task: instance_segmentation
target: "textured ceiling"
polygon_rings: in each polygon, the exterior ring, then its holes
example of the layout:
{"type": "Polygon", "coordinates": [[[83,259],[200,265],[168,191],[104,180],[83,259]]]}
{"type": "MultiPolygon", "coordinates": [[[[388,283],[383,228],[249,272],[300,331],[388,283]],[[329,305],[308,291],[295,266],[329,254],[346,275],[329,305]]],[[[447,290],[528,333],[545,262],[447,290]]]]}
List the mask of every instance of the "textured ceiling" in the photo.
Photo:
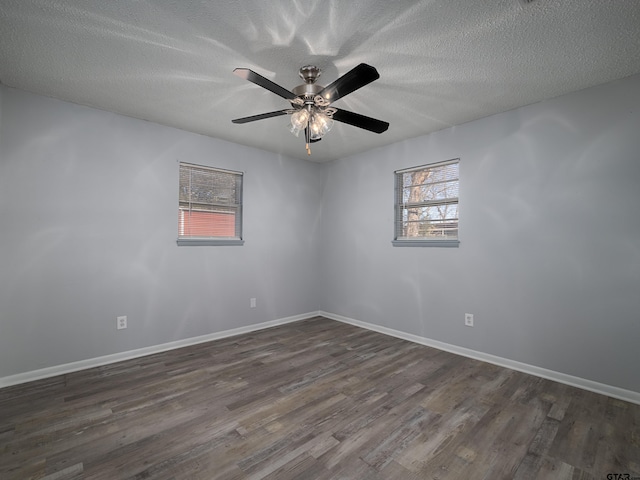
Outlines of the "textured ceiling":
{"type": "Polygon", "coordinates": [[[312,161],[332,160],[640,72],[640,0],[536,0],[528,4],[519,0],[401,0],[113,0],[0,0],[0,82],[5,85],[307,160],[303,139],[288,133],[286,116],[240,125],[232,124],[230,119],[288,108],[287,101],[232,74],[234,67],[249,68],[289,89],[302,83],[296,74],[301,66],[312,63],[324,69],[319,83],[325,85],[363,61],[378,68],[380,79],[335,102],[335,106],[390,122],[389,131],[379,135],[337,122],[323,141],[312,145],[312,161]]]}

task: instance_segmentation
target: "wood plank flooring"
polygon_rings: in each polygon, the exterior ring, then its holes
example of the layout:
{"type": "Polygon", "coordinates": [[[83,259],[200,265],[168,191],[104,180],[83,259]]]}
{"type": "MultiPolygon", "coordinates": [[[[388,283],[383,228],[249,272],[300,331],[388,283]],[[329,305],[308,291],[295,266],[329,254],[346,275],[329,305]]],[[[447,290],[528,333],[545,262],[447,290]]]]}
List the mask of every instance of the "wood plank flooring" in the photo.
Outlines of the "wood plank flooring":
{"type": "Polygon", "coordinates": [[[640,478],[640,410],[639,406],[318,317],[304,321],[0,390],[0,479],[70,479],[238,479],[365,479],[369,480],[462,479],[618,479],[607,474],[626,474],[640,478]]]}

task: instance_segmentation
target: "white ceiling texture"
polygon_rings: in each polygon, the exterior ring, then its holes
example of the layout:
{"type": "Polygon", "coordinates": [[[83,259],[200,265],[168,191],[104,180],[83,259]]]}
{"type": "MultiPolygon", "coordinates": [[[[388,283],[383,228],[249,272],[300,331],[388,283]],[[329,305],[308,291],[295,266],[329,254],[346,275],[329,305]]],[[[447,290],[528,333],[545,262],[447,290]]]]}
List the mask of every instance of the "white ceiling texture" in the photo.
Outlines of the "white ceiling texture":
{"type": "Polygon", "coordinates": [[[108,0],[0,0],[0,82],[4,85],[283,154],[292,157],[321,162],[339,158],[630,75],[640,73],[640,0],[108,0]],[[318,83],[325,86],[362,62],[376,67],[381,78],[336,101],[333,106],[390,122],[387,132],[378,135],[337,121],[324,140],[312,145],[312,157],[307,157],[303,137],[295,138],[287,129],[287,115],[245,124],[232,124],[232,119],[291,107],[286,100],[231,73],[235,67],[248,68],[290,90],[303,82],[298,76],[299,67],[312,63],[324,71],[318,83]]]}

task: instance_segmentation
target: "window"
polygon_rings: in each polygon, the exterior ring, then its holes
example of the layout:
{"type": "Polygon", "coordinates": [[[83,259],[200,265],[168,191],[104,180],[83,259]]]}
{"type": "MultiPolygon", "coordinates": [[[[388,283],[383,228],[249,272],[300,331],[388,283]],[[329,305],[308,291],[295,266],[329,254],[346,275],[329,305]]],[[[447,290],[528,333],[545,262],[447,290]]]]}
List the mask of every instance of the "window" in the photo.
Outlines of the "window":
{"type": "Polygon", "coordinates": [[[458,202],[459,180],[459,158],[446,161],[402,170],[395,171],[395,227],[394,246],[458,246],[458,202]]]}
{"type": "Polygon", "coordinates": [[[178,245],[242,245],[242,189],[243,173],[225,170],[185,163],[179,163],[179,172],[178,245]]]}

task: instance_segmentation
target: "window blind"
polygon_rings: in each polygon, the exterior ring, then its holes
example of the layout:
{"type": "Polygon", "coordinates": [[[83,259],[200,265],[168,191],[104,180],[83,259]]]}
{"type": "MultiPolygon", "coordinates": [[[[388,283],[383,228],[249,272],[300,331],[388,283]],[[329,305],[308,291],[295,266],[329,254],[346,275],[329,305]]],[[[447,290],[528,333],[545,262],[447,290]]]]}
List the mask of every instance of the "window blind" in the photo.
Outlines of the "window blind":
{"type": "Polygon", "coordinates": [[[242,242],[242,186],[243,176],[242,172],[238,172],[185,163],[180,163],[179,168],[178,244],[237,244],[242,242]]]}

